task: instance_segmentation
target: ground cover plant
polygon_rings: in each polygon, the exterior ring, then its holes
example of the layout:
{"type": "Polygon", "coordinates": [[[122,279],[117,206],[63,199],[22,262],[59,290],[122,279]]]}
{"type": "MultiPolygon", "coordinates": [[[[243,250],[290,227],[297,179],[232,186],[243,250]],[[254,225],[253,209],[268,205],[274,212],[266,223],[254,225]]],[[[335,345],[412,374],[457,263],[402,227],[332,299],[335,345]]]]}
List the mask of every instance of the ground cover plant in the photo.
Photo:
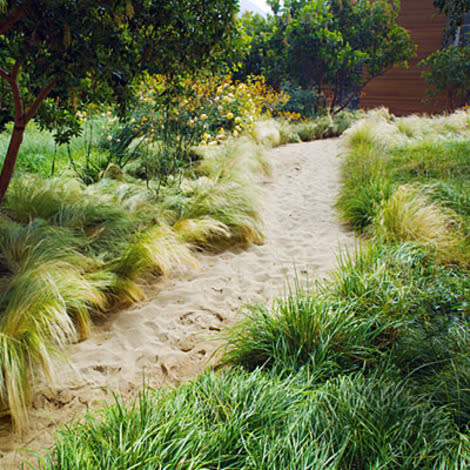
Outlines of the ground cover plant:
{"type": "Polygon", "coordinates": [[[309,287],[293,284],[290,294],[275,301],[272,306],[256,305],[246,308],[246,320],[226,334],[227,344],[222,362],[226,365],[220,372],[206,372],[197,379],[170,392],[145,390],[131,407],[120,400],[96,414],[92,413],[60,430],[53,450],[40,461],[39,468],[121,468],[360,469],[461,469],[470,466],[470,349],[469,320],[470,306],[468,175],[469,114],[463,111],[447,117],[395,119],[382,109],[356,124],[345,137],[344,184],[338,206],[346,220],[367,237],[354,253],[343,255],[332,279],[309,287]]]}

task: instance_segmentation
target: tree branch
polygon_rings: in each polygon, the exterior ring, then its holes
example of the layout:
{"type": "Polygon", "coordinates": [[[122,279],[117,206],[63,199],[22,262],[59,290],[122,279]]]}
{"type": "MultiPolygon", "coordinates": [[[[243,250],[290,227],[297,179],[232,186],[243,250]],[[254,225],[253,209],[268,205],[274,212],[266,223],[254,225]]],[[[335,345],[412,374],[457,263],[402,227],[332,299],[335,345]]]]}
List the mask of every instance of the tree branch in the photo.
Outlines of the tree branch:
{"type": "Polygon", "coordinates": [[[8,83],[10,79],[10,76],[4,69],[0,68],[0,77],[4,78],[8,83]]]}
{"type": "Polygon", "coordinates": [[[18,61],[13,65],[12,70],[10,74],[11,80],[16,80],[18,76],[19,70],[21,65],[18,61]]]}
{"type": "Polygon", "coordinates": [[[8,20],[1,24],[0,25],[0,35],[2,35],[6,33],[10,28],[24,13],[24,12],[23,8],[19,8],[8,20]]]}
{"type": "MultiPolygon", "coordinates": [[[[350,103],[356,94],[354,92],[349,95],[349,96],[343,104],[343,105],[335,110],[334,114],[336,114],[340,112],[346,108],[350,103]]],[[[365,87],[374,77],[370,76],[372,77],[367,78],[362,85],[358,87],[357,93],[360,95],[362,91],[365,87]]]]}
{"type": "Polygon", "coordinates": [[[17,80],[20,66],[19,62],[16,62],[13,67],[8,80],[10,84],[11,89],[14,101],[15,117],[15,125],[22,126],[24,117],[24,108],[19,85],[17,80]]]}
{"type": "Polygon", "coordinates": [[[338,108],[334,110],[331,110],[333,115],[335,115],[344,110],[350,103],[354,97],[355,95],[355,93],[350,93],[349,97],[346,100],[343,104],[343,105],[338,108]]]}
{"type": "Polygon", "coordinates": [[[39,107],[44,100],[49,94],[56,84],[56,79],[53,79],[43,87],[30,108],[27,111],[25,115],[25,125],[33,118],[37,111],[39,107]]]}

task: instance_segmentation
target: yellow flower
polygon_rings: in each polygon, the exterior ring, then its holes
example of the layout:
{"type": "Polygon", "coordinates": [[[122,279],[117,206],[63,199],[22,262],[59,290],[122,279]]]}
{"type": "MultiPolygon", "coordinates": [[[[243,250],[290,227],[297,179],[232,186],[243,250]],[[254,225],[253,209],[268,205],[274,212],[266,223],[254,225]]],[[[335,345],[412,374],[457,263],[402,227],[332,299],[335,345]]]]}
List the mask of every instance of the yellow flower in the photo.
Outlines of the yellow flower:
{"type": "Polygon", "coordinates": [[[236,137],[238,136],[238,131],[236,130],[233,131],[233,136],[236,137]]]}
{"type": "Polygon", "coordinates": [[[202,146],[206,146],[207,144],[208,143],[204,140],[200,142],[201,147],[202,146]]]}
{"type": "Polygon", "coordinates": [[[207,133],[204,133],[203,138],[204,140],[208,140],[210,137],[211,136],[207,133]]]}
{"type": "Polygon", "coordinates": [[[238,115],[235,119],[235,123],[238,124],[241,122],[241,119],[238,115]]]}
{"type": "Polygon", "coordinates": [[[110,135],[108,135],[107,138],[108,141],[112,140],[112,136],[110,135]]]}
{"type": "Polygon", "coordinates": [[[207,119],[207,115],[206,114],[202,114],[200,117],[200,119],[204,121],[205,120],[207,119]]]}
{"type": "Polygon", "coordinates": [[[216,141],[212,141],[207,145],[212,146],[217,146],[218,144],[218,142],[216,141]]]}
{"type": "Polygon", "coordinates": [[[232,112],[229,112],[227,115],[227,119],[233,119],[234,116],[232,112]]]}

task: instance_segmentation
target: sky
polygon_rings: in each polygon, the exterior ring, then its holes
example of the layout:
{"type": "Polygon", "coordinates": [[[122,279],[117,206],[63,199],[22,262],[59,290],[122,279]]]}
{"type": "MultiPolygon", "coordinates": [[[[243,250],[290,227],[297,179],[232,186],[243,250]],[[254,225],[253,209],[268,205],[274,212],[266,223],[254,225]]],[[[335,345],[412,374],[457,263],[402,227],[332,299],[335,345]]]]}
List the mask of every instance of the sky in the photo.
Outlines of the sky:
{"type": "Polygon", "coordinates": [[[267,12],[271,11],[269,6],[266,2],[265,0],[251,0],[251,1],[263,10],[267,12]]]}

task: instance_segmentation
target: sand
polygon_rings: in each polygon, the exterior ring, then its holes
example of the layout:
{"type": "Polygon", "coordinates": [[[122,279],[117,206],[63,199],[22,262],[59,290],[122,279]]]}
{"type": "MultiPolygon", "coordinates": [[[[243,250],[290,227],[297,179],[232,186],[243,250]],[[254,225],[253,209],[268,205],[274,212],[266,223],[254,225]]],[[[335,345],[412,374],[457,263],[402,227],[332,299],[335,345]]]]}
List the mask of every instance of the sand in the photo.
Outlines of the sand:
{"type": "Polygon", "coordinates": [[[21,448],[37,450],[51,445],[56,425],[64,423],[88,409],[99,407],[105,399],[111,399],[111,389],[130,397],[138,390],[144,379],[149,385],[170,387],[196,376],[201,371],[217,362],[217,354],[213,355],[220,344],[219,332],[235,322],[244,304],[256,302],[271,302],[274,297],[285,292],[287,282],[295,273],[301,282],[309,282],[326,276],[335,266],[339,249],[354,246],[354,236],[341,225],[333,207],[340,183],[338,138],[292,145],[269,150],[273,173],[260,181],[264,191],[262,215],[266,240],[264,245],[233,249],[217,254],[199,254],[202,271],[180,273],[153,286],[150,301],[113,313],[93,328],[90,338],[83,342],[70,346],[67,352],[72,368],[64,364],[58,376],[59,385],[39,383],[31,416],[31,430],[21,438],[12,436],[7,422],[0,423],[0,469],[18,468],[18,462],[30,457],[21,448]]]}

